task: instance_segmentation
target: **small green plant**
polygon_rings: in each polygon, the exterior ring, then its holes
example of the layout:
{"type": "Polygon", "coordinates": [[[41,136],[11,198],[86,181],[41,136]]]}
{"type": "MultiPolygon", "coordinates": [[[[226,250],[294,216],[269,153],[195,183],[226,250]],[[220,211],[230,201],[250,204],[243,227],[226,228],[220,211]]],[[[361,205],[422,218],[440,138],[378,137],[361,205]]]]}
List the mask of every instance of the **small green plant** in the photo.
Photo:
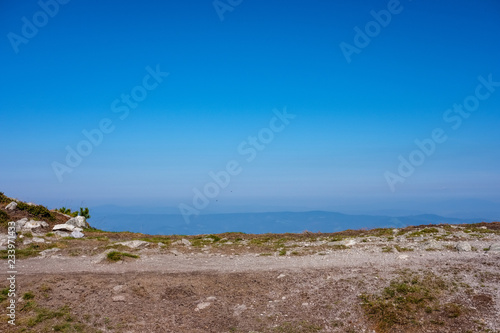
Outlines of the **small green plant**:
{"type": "Polygon", "coordinates": [[[25,293],[24,293],[22,297],[24,301],[25,300],[29,300],[34,298],[36,296],[31,292],[27,292],[25,293]]]}
{"type": "Polygon", "coordinates": [[[84,208],[80,207],[80,211],[79,215],[85,217],[86,219],[90,219],[91,217],[89,213],[89,209],[88,207],[84,208]]]}
{"type": "Polygon", "coordinates": [[[284,248],[280,250],[279,253],[280,256],[285,256],[287,252],[285,248],[284,248]]]}
{"type": "Polygon", "coordinates": [[[411,248],[402,247],[398,245],[393,246],[395,247],[398,252],[411,252],[415,250],[411,248]]]}
{"type": "Polygon", "coordinates": [[[116,251],[112,251],[107,254],[107,258],[109,261],[116,262],[123,259],[125,257],[135,258],[139,258],[139,256],[137,255],[132,254],[123,252],[116,251]]]}
{"type": "Polygon", "coordinates": [[[0,226],[5,226],[3,227],[7,228],[8,222],[11,220],[9,215],[5,212],[2,210],[0,210],[0,226]]]}

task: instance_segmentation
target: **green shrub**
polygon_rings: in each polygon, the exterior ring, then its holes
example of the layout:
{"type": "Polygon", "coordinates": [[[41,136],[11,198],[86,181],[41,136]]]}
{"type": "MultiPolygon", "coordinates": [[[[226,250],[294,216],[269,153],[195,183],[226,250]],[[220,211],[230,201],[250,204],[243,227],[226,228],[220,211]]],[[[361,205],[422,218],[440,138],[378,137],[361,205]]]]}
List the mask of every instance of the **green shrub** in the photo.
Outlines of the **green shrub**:
{"type": "Polygon", "coordinates": [[[54,216],[45,206],[39,205],[30,205],[26,203],[22,202],[18,202],[17,208],[21,210],[27,211],[29,213],[34,216],[42,219],[46,219],[51,221],[55,221],[55,217],[54,216]]]}
{"type": "Polygon", "coordinates": [[[89,214],[89,209],[88,207],[84,208],[80,207],[80,211],[79,215],[82,216],[83,216],[87,219],[89,219],[92,217],[89,214]]]}
{"type": "Polygon", "coordinates": [[[139,258],[139,256],[128,253],[120,252],[116,251],[112,251],[107,254],[107,259],[110,261],[115,262],[123,259],[124,257],[139,258]]]}

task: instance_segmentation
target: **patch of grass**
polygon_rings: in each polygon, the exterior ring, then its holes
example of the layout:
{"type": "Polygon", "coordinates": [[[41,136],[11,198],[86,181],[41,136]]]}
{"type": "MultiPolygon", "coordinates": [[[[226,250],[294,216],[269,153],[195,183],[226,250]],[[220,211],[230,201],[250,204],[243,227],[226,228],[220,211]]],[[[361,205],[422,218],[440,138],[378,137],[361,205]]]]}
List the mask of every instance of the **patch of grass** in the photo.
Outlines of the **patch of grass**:
{"type": "Polygon", "coordinates": [[[55,221],[55,217],[53,213],[48,210],[45,206],[39,205],[30,205],[26,203],[22,202],[18,202],[17,209],[23,210],[27,212],[35,217],[52,221],[55,221]]]}
{"type": "Polygon", "coordinates": [[[11,219],[8,213],[7,213],[2,210],[0,210],[0,226],[7,228],[9,220],[10,222],[11,220],[11,219]]]}
{"type": "Polygon", "coordinates": [[[107,258],[109,261],[116,262],[123,259],[125,257],[135,258],[139,258],[139,256],[137,255],[132,254],[128,253],[115,251],[112,251],[107,254],[107,258]]]}
{"type": "Polygon", "coordinates": [[[36,296],[31,292],[27,292],[25,293],[24,293],[22,297],[24,301],[25,300],[29,300],[34,298],[36,296]]]}
{"type": "Polygon", "coordinates": [[[221,239],[221,238],[215,235],[211,234],[211,235],[206,236],[206,238],[211,238],[214,243],[220,241],[221,239]]]}
{"type": "MultiPolygon", "coordinates": [[[[58,247],[63,247],[65,246],[61,243],[33,243],[24,248],[20,248],[16,249],[16,257],[17,259],[21,259],[36,256],[42,251],[48,249],[58,247]]],[[[6,250],[0,250],[0,259],[7,259],[8,257],[8,251],[6,250]]]]}
{"type": "Polygon", "coordinates": [[[272,253],[261,253],[260,256],[272,256],[272,253]]]}
{"type": "Polygon", "coordinates": [[[8,296],[9,292],[9,287],[7,287],[0,290],[0,303],[6,300],[8,296]]]}
{"type": "Polygon", "coordinates": [[[415,250],[411,248],[402,247],[398,245],[394,245],[394,246],[398,252],[411,252],[415,250]]]}
{"type": "Polygon", "coordinates": [[[52,237],[56,235],[52,232],[50,232],[45,235],[47,237],[52,237]]]}
{"type": "Polygon", "coordinates": [[[287,251],[286,250],[285,248],[284,248],[280,250],[279,253],[280,256],[285,256],[287,251]]]}
{"type": "Polygon", "coordinates": [[[438,233],[440,231],[436,228],[432,227],[430,228],[426,228],[413,232],[408,235],[408,237],[419,237],[432,234],[434,233],[438,233]]]}
{"type": "Polygon", "coordinates": [[[370,230],[370,232],[373,236],[377,237],[386,236],[392,236],[393,234],[393,233],[392,229],[382,228],[378,228],[370,230]]]}
{"type": "Polygon", "coordinates": [[[380,294],[363,294],[360,296],[365,313],[376,323],[377,331],[383,332],[396,331],[401,331],[401,327],[416,326],[426,327],[426,322],[439,321],[444,318],[439,316],[445,316],[448,318],[456,318],[461,315],[462,309],[460,305],[453,303],[441,304],[440,299],[444,293],[449,291],[446,281],[430,272],[419,274],[415,272],[404,272],[398,277],[391,281],[388,287],[384,288],[380,294]]]}
{"type": "Polygon", "coordinates": [[[392,252],[393,248],[392,246],[385,246],[382,248],[382,252],[387,253],[392,252]]]}

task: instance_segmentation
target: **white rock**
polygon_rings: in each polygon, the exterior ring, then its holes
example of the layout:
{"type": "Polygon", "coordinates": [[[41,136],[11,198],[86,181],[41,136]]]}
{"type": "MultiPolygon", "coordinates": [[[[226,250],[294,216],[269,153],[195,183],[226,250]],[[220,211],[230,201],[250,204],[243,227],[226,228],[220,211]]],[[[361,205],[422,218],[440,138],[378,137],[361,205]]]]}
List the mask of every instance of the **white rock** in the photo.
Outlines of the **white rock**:
{"type": "Polygon", "coordinates": [[[279,279],[286,277],[286,275],[285,274],[281,274],[276,278],[279,279]]]}
{"type": "Polygon", "coordinates": [[[122,290],[125,286],[123,285],[118,285],[114,287],[113,286],[113,291],[118,292],[122,290]]]}
{"type": "Polygon", "coordinates": [[[84,236],[84,234],[82,232],[75,230],[70,234],[71,237],[76,238],[83,238],[84,236]]]}
{"type": "Polygon", "coordinates": [[[350,240],[346,240],[344,244],[346,246],[352,246],[356,244],[356,240],[352,239],[348,239],[350,240]]]}
{"type": "Polygon", "coordinates": [[[182,240],[181,238],[181,243],[185,245],[186,246],[191,246],[191,242],[188,240],[183,238],[182,240]]]}
{"type": "Polygon", "coordinates": [[[37,237],[33,237],[32,240],[33,242],[38,243],[45,243],[45,239],[37,237]]]}
{"type": "Polygon", "coordinates": [[[75,227],[84,228],[86,228],[88,225],[86,221],[85,217],[81,216],[77,216],[70,219],[65,223],[68,224],[69,224],[75,227]]]}
{"type": "Polygon", "coordinates": [[[17,203],[13,201],[12,202],[8,204],[5,208],[7,210],[12,210],[16,209],[17,205],[17,203]]]}
{"type": "Polygon", "coordinates": [[[247,306],[244,304],[240,304],[242,305],[236,305],[234,308],[233,314],[234,316],[238,316],[246,310],[247,310],[247,306]]]}
{"type": "Polygon", "coordinates": [[[113,302],[125,302],[125,296],[121,295],[117,295],[119,296],[113,296],[112,298],[113,302]]]}
{"type": "Polygon", "coordinates": [[[40,221],[30,220],[23,225],[22,229],[25,230],[30,230],[40,228],[42,227],[42,225],[40,221]]]}
{"type": "Polygon", "coordinates": [[[470,252],[471,250],[471,245],[467,242],[458,242],[456,246],[456,249],[460,252],[470,252]]]}
{"type": "Polygon", "coordinates": [[[57,230],[63,231],[67,231],[71,232],[74,231],[75,227],[73,225],[67,224],[58,224],[54,226],[52,230],[55,231],[59,231],[57,230]]]}
{"type": "Polygon", "coordinates": [[[212,305],[211,304],[210,302],[201,302],[203,303],[199,303],[196,308],[195,311],[199,311],[204,309],[212,305]]]}
{"type": "Polygon", "coordinates": [[[495,243],[490,246],[488,251],[491,252],[500,252],[500,243],[495,243]]]}
{"type": "Polygon", "coordinates": [[[58,231],[54,231],[54,234],[61,237],[67,237],[71,234],[68,232],[57,230],[58,231]]]}
{"type": "Polygon", "coordinates": [[[48,249],[40,252],[40,256],[45,257],[59,251],[59,249],[57,248],[50,248],[52,249],[48,249]]]}
{"type": "Polygon", "coordinates": [[[146,241],[137,240],[133,240],[131,241],[127,241],[115,243],[117,245],[122,245],[131,248],[136,248],[140,247],[144,245],[148,245],[150,243],[146,241]]]}
{"type": "Polygon", "coordinates": [[[173,249],[169,251],[176,256],[182,255],[183,254],[178,251],[174,249],[173,249]]]}
{"type": "Polygon", "coordinates": [[[403,260],[408,260],[409,256],[407,255],[400,255],[399,254],[398,259],[403,260]]]}
{"type": "Polygon", "coordinates": [[[211,297],[207,297],[206,300],[207,301],[211,302],[216,300],[218,299],[214,296],[209,296],[211,297]]]}
{"type": "Polygon", "coordinates": [[[28,219],[27,218],[23,218],[17,221],[16,222],[16,232],[17,232],[21,231],[23,227],[28,221],[28,219]]]}

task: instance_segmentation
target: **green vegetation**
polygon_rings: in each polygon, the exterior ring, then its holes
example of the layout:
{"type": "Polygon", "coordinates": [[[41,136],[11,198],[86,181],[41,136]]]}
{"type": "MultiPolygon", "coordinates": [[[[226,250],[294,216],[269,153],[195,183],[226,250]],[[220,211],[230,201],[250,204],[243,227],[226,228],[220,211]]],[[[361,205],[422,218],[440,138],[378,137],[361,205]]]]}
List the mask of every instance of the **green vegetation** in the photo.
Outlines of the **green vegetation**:
{"type": "Polygon", "coordinates": [[[401,247],[398,245],[393,246],[395,247],[398,252],[410,252],[415,251],[411,248],[401,247]]]}
{"type": "Polygon", "coordinates": [[[375,295],[362,294],[360,297],[362,301],[362,305],[367,315],[376,323],[377,331],[381,332],[398,331],[397,327],[408,326],[421,326],[425,327],[430,324],[441,323],[444,318],[456,318],[460,316],[463,311],[460,305],[453,303],[448,303],[442,304],[440,300],[445,293],[450,291],[446,281],[430,272],[419,274],[415,272],[402,272],[400,276],[391,281],[388,287],[384,288],[380,295],[375,295]]]}
{"type": "Polygon", "coordinates": [[[25,300],[29,300],[34,298],[36,296],[31,292],[27,292],[25,293],[24,293],[22,297],[24,301],[25,300]]]}
{"type": "Polygon", "coordinates": [[[0,227],[7,228],[8,226],[8,222],[11,220],[9,215],[5,212],[2,210],[0,210],[0,227]]]}
{"type": "Polygon", "coordinates": [[[107,258],[109,261],[116,262],[123,259],[125,257],[135,258],[139,258],[139,256],[137,255],[132,254],[128,253],[115,251],[112,251],[107,254],[107,258]]]}
{"type": "Polygon", "coordinates": [[[5,287],[7,288],[3,288],[0,292],[0,303],[1,303],[6,300],[9,292],[9,287],[5,287]]]}
{"type": "Polygon", "coordinates": [[[52,212],[49,211],[45,206],[39,205],[30,205],[26,203],[22,202],[16,202],[18,203],[17,208],[21,210],[27,211],[30,214],[37,218],[44,219],[51,221],[55,221],[55,217],[52,212]]]}
{"type": "Polygon", "coordinates": [[[436,228],[432,227],[433,228],[426,228],[413,232],[412,233],[407,236],[409,237],[422,237],[433,233],[437,233],[440,231],[436,228]]]}
{"type": "Polygon", "coordinates": [[[78,216],[78,212],[72,212],[71,209],[64,207],[60,208],[55,210],[61,213],[75,217],[78,216]]]}

